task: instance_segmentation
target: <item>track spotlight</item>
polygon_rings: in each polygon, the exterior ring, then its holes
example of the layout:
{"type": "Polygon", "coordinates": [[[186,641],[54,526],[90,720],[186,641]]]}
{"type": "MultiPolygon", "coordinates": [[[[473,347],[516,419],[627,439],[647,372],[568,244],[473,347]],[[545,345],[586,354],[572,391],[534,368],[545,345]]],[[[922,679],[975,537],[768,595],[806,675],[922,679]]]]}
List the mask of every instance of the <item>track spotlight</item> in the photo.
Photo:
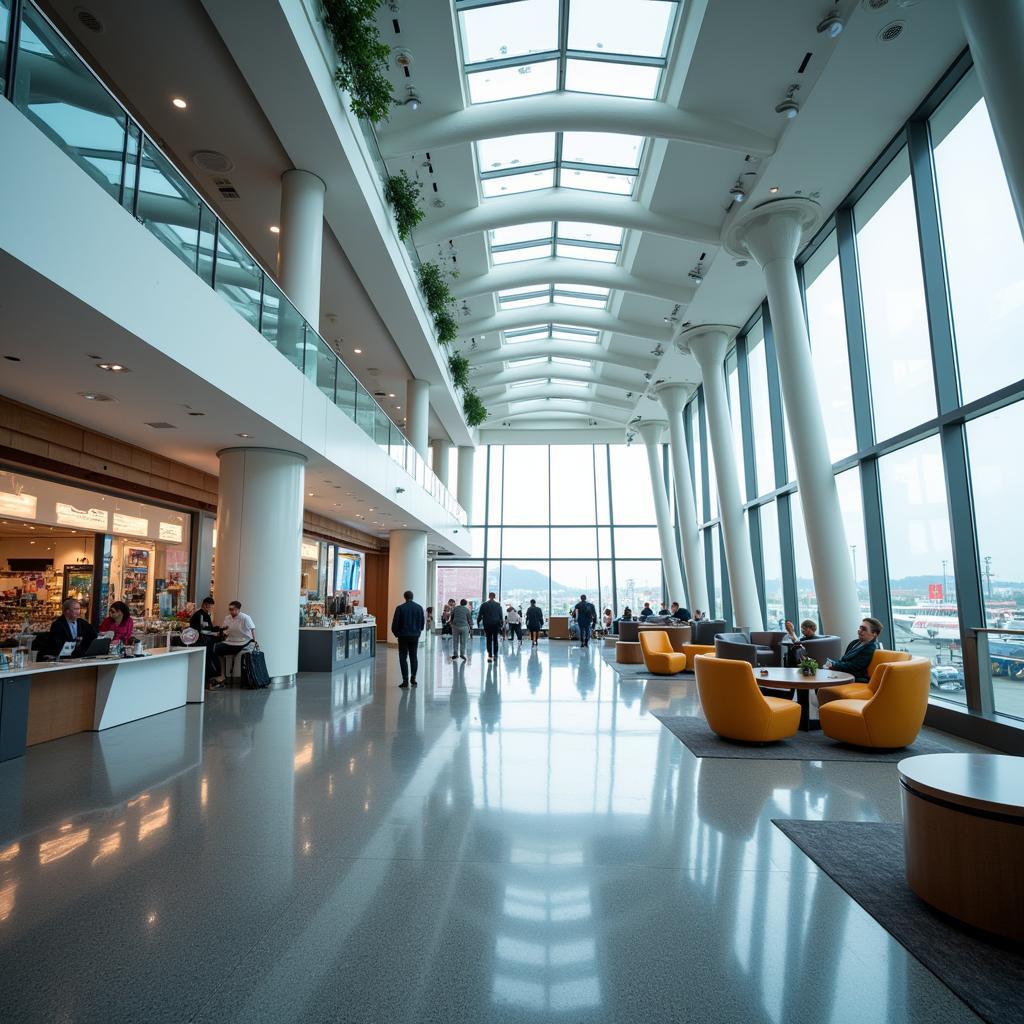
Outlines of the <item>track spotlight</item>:
{"type": "Polygon", "coordinates": [[[839,11],[839,5],[837,1],[832,7],[828,14],[817,24],[817,32],[820,34],[826,34],[831,38],[836,38],[843,31],[844,25],[844,21],[839,11]]]}
{"type": "Polygon", "coordinates": [[[418,110],[421,105],[421,100],[418,94],[412,86],[407,87],[407,94],[406,98],[403,102],[403,106],[407,107],[414,111],[418,110]]]}
{"type": "Polygon", "coordinates": [[[681,306],[678,302],[674,306],[670,314],[666,315],[662,320],[667,324],[675,324],[679,322],[678,316],[681,306]]]}
{"type": "Polygon", "coordinates": [[[704,278],[704,270],[702,264],[699,262],[688,274],[689,280],[696,286],[701,284],[704,278]]]}
{"type": "Polygon", "coordinates": [[[800,87],[796,84],[791,84],[787,89],[786,98],[775,107],[775,112],[783,115],[789,119],[795,118],[799,112],[800,108],[795,99],[795,95],[800,87]]]}
{"type": "Polygon", "coordinates": [[[747,193],[740,180],[738,178],[733,187],[729,189],[729,194],[733,202],[740,203],[746,198],[747,193]]]}

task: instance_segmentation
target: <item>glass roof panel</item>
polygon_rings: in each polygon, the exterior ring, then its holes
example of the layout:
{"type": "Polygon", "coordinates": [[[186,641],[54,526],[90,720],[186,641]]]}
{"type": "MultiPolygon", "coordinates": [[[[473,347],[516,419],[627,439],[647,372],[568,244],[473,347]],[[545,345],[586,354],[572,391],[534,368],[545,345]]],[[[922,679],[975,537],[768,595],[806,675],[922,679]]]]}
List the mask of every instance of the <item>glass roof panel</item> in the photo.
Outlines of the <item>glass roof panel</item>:
{"type": "Polygon", "coordinates": [[[572,49],[655,57],[665,57],[677,4],[668,0],[569,0],[568,48],[572,49]]]}
{"type": "Polygon", "coordinates": [[[511,309],[522,308],[544,304],[548,304],[550,300],[546,294],[542,296],[519,298],[500,298],[499,301],[502,309],[511,309]]]}
{"type": "Polygon", "coordinates": [[[523,343],[532,341],[545,340],[550,337],[550,328],[545,326],[513,331],[504,331],[504,339],[507,344],[523,343]]]}
{"type": "Polygon", "coordinates": [[[513,249],[492,251],[491,256],[493,265],[500,265],[550,257],[552,253],[551,243],[541,245],[524,246],[513,249]]]}
{"type": "Polygon", "coordinates": [[[535,378],[527,380],[514,382],[507,385],[510,389],[521,389],[539,386],[547,383],[546,378],[535,378]]]}
{"type": "Polygon", "coordinates": [[[551,337],[555,340],[564,340],[571,341],[592,342],[597,340],[599,333],[597,330],[570,327],[562,325],[553,325],[551,333],[551,337]]]}
{"type": "Polygon", "coordinates": [[[558,225],[558,239],[577,239],[586,241],[621,244],[623,239],[624,229],[616,226],[601,224],[581,222],[560,221],[558,225]]]}
{"type": "Polygon", "coordinates": [[[593,364],[591,360],[582,359],[573,357],[559,356],[551,356],[551,361],[556,364],[569,366],[573,366],[591,368],[593,364]]]}
{"type": "Polygon", "coordinates": [[[520,65],[506,68],[492,69],[471,73],[467,75],[471,103],[485,103],[554,91],[557,86],[557,61],[550,60],[537,63],[520,65]]]}
{"type": "Polygon", "coordinates": [[[598,132],[565,132],[563,136],[562,159],[567,162],[593,164],[626,168],[638,168],[645,138],[639,136],[598,132]]]}
{"type": "Polygon", "coordinates": [[[491,139],[481,140],[476,143],[479,169],[481,173],[519,166],[555,162],[555,132],[549,132],[499,137],[491,139]]]}
{"type": "Polygon", "coordinates": [[[558,45],[558,0],[517,0],[513,2],[459,11],[459,17],[465,61],[467,64],[527,55],[556,49],[558,45]]]}
{"type": "Polygon", "coordinates": [[[630,175],[614,174],[602,171],[593,171],[581,170],[569,167],[563,167],[560,173],[560,183],[563,187],[619,195],[631,195],[636,178],[630,175]]]}
{"type": "MultiPolygon", "coordinates": [[[[650,99],[657,98],[661,69],[654,66],[623,64],[603,61],[568,59],[566,65],[565,90],[606,95],[650,99]]],[[[533,92],[549,91],[545,89],[537,89],[533,92]]],[[[529,93],[517,93],[514,95],[525,95],[529,93]]],[[[474,98],[473,102],[483,102],[474,98]]]]}
{"type": "Polygon", "coordinates": [[[490,230],[488,234],[491,245],[502,245],[539,239],[550,238],[553,233],[553,222],[535,222],[533,223],[519,224],[490,230]]]}
{"type": "Polygon", "coordinates": [[[499,290],[498,295],[501,298],[517,295],[523,295],[529,293],[538,291],[538,286],[534,285],[529,285],[499,290]]]}
{"type": "Polygon", "coordinates": [[[587,388],[590,386],[589,382],[565,379],[565,378],[550,378],[550,383],[559,387],[582,388],[587,388]]]}
{"type": "Polygon", "coordinates": [[[607,305],[607,298],[583,298],[578,296],[562,295],[556,292],[556,298],[559,303],[566,305],[579,307],[604,309],[607,305]]]}
{"type": "Polygon", "coordinates": [[[487,198],[504,196],[553,187],[554,183],[554,169],[531,171],[499,177],[482,179],[481,184],[483,196],[487,198]]]}
{"type": "Polygon", "coordinates": [[[569,284],[559,283],[554,285],[555,291],[570,291],[607,297],[611,289],[605,287],[580,284],[569,284]]]}
{"type": "Polygon", "coordinates": [[[509,367],[523,367],[547,362],[549,357],[545,356],[535,356],[531,357],[524,357],[506,361],[509,367]]]}
{"type": "Polygon", "coordinates": [[[556,255],[565,258],[595,261],[605,263],[616,263],[620,250],[602,248],[580,244],[574,244],[560,241],[556,248],[556,255]]]}

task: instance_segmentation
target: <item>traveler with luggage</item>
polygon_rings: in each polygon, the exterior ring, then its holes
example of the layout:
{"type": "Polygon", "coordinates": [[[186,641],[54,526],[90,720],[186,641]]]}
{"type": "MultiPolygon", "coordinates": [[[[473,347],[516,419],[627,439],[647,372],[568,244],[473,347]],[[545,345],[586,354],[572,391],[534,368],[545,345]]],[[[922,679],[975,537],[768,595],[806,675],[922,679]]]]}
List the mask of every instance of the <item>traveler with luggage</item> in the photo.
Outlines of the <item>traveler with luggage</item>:
{"type": "MultiPolygon", "coordinates": [[[[256,629],[253,619],[247,614],[243,612],[241,603],[236,600],[229,603],[229,613],[223,621],[221,629],[225,638],[216,644],[213,651],[214,656],[219,659],[240,654],[256,643],[256,629]]],[[[223,689],[225,678],[222,671],[218,676],[211,680],[211,689],[223,689]]]]}

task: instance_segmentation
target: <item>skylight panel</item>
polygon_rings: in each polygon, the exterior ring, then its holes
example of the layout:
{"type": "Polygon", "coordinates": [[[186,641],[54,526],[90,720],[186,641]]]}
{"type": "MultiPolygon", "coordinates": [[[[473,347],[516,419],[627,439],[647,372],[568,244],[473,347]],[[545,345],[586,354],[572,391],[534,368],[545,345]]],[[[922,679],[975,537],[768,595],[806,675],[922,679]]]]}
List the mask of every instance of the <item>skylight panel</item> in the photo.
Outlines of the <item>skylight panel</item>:
{"type": "Polygon", "coordinates": [[[499,298],[499,303],[502,309],[505,310],[530,307],[550,303],[549,295],[545,295],[531,296],[520,298],[509,298],[507,299],[499,298]]]}
{"type": "Polygon", "coordinates": [[[569,163],[579,163],[624,168],[638,168],[644,140],[641,136],[596,132],[565,132],[563,135],[562,160],[569,163]]]}
{"type": "Polygon", "coordinates": [[[555,291],[567,291],[595,295],[607,298],[610,293],[610,289],[600,286],[596,286],[581,284],[568,284],[560,283],[554,285],[555,291]]]}
{"type": "Polygon", "coordinates": [[[553,187],[555,173],[554,169],[545,169],[481,179],[482,194],[486,198],[498,197],[553,187]]]}
{"type": "Polygon", "coordinates": [[[551,331],[549,326],[541,326],[503,332],[505,344],[512,344],[543,340],[547,340],[550,336],[551,331]]]}
{"type": "Polygon", "coordinates": [[[544,258],[552,256],[552,245],[549,241],[539,245],[522,246],[509,249],[492,249],[491,256],[493,265],[501,265],[544,258]]]}
{"type": "Polygon", "coordinates": [[[535,285],[529,285],[525,286],[519,286],[512,288],[498,290],[498,295],[499,299],[507,297],[516,296],[537,292],[539,288],[535,285]]]}
{"type": "Polygon", "coordinates": [[[605,263],[613,263],[617,261],[620,250],[616,248],[612,249],[587,245],[564,242],[558,242],[556,249],[556,256],[580,260],[587,260],[605,263]]]}
{"type": "Polygon", "coordinates": [[[557,86],[558,61],[548,60],[537,63],[485,70],[468,74],[467,79],[471,102],[475,104],[499,101],[554,91],[557,86]]]}
{"type": "Polygon", "coordinates": [[[476,143],[479,169],[481,174],[497,170],[554,162],[556,138],[554,132],[507,136],[491,139],[481,140],[476,143]]]}
{"type": "Polygon", "coordinates": [[[553,356],[550,361],[555,364],[567,366],[572,366],[590,369],[593,364],[591,360],[581,359],[573,357],[559,356],[553,356]]]}
{"type": "Polygon", "coordinates": [[[558,240],[573,239],[591,242],[597,242],[621,245],[625,230],[620,227],[610,225],[582,222],[560,221],[558,225],[558,240]]]}
{"type": "Polygon", "coordinates": [[[572,388],[585,389],[590,387],[589,382],[579,381],[555,377],[557,378],[551,378],[550,383],[555,386],[572,388]]]}
{"type": "Polygon", "coordinates": [[[467,64],[518,57],[558,49],[558,0],[517,0],[515,1],[459,11],[459,17],[463,46],[463,57],[467,64]]]}
{"type": "MultiPolygon", "coordinates": [[[[661,69],[655,66],[613,63],[608,61],[573,59],[566,60],[565,89],[571,91],[655,100],[658,92],[661,69]]],[[[536,92],[548,91],[536,88],[536,92]]],[[[515,95],[525,95],[529,93],[518,93],[515,95]]]]}
{"type": "Polygon", "coordinates": [[[576,328],[564,325],[553,325],[551,331],[551,339],[556,340],[576,341],[589,342],[596,342],[598,338],[599,332],[595,330],[580,328],[576,328]]]}
{"type": "Polygon", "coordinates": [[[564,187],[588,191],[620,195],[631,195],[636,180],[634,176],[611,173],[603,171],[593,171],[564,167],[560,173],[560,184],[564,187]]]}
{"type": "Polygon", "coordinates": [[[582,50],[665,58],[678,3],[662,0],[570,0],[569,9],[568,46],[569,50],[582,50]]]}
{"type": "Polygon", "coordinates": [[[556,293],[556,300],[560,303],[565,305],[586,308],[604,309],[607,305],[607,298],[587,298],[579,296],[567,295],[556,293]]]}
{"type": "Polygon", "coordinates": [[[553,235],[553,223],[549,221],[514,225],[489,230],[489,239],[491,246],[504,245],[549,238],[553,235]]]}
{"type": "Polygon", "coordinates": [[[520,368],[530,365],[534,365],[548,362],[548,356],[535,356],[531,357],[523,357],[506,361],[509,368],[515,367],[520,368]]]}
{"type": "Polygon", "coordinates": [[[529,380],[513,382],[506,386],[510,389],[520,389],[531,388],[544,385],[546,383],[546,379],[542,378],[534,378],[529,380]]]}

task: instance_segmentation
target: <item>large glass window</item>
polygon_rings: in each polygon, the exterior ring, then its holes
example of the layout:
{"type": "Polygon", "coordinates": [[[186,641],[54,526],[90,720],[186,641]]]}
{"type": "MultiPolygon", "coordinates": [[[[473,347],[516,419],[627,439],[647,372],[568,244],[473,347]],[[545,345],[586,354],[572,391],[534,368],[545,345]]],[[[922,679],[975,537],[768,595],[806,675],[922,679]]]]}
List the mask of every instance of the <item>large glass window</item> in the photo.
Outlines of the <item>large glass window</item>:
{"type": "Polygon", "coordinates": [[[578,602],[581,595],[585,594],[600,612],[600,589],[598,577],[598,563],[594,561],[551,561],[551,600],[552,614],[567,614],[578,602]]]}
{"type": "Polygon", "coordinates": [[[868,565],[864,528],[863,509],[859,467],[855,467],[836,476],[835,479],[847,543],[850,549],[851,563],[857,585],[858,595],[863,614],[869,614],[868,565]]]}
{"type": "Polygon", "coordinates": [[[866,337],[869,360],[875,430],[878,440],[886,439],[933,417],[936,411],[929,338],[915,208],[908,153],[903,148],[854,208],[866,337]]]}
{"type": "MultiPolygon", "coordinates": [[[[594,454],[592,445],[556,445],[551,447],[551,524],[590,524],[595,520],[594,454]]],[[[532,489],[533,483],[531,478],[527,489],[532,489]]],[[[594,530],[590,529],[591,544],[594,530]]]]}
{"type": "Polygon", "coordinates": [[[818,609],[816,593],[806,536],[806,531],[799,492],[794,492],[790,497],[790,506],[792,527],[798,603],[798,613],[801,619],[808,618],[818,621],[818,609]]]}
{"type": "Polygon", "coordinates": [[[1021,324],[1024,314],[1024,246],[985,103],[974,71],[969,72],[931,119],[936,178],[940,202],[946,263],[964,402],[971,401],[1024,376],[1024,349],[1020,344],[1021,324]]]}
{"type": "MultiPolygon", "coordinates": [[[[705,531],[706,543],[710,545],[712,557],[712,574],[711,599],[714,605],[713,612],[715,618],[724,618],[723,587],[723,568],[718,526],[712,526],[705,531]]],[[[741,623],[738,625],[750,625],[741,623]]]]}
{"type": "Polygon", "coordinates": [[[653,495],[645,447],[639,443],[631,446],[615,445],[610,447],[612,472],[612,513],[616,524],[638,524],[651,523],[654,519],[653,495]]]}
{"type": "Polygon", "coordinates": [[[759,496],[775,489],[775,473],[766,352],[762,323],[759,319],[747,336],[747,354],[757,489],[759,496]]]}
{"type": "Polygon", "coordinates": [[[649,603],[656,610],[662,598],[662,571],[660,561],[639,561],[617,560],[615,564],[617,596],[617,607],[620,615],[628,606],[635,617],[643,607],[644,603],[649,603]]]}
{"type": "Polygon", "coordinates": [[[879,466],[894,632],[886,645],[929,658],[935,665],[962,666],[959,613],[953,586],[952,550],[941,449],[938,437],[930,437],[879,459],[879,466]]]}
{"type": "Polygon", "coordinates": [[[548,446],[525,446],[511,445],[504,448],[503,524],[547,524],[549,520],[548,489],[548,446]]]}
{"type": "Polygon", "coordinates": [[[834,462],[856,451],[856,443],[845,318],[836,237],[833,231],[806,262],[803,269],[812,363],[827,436],[831,460],[834,462]]]}
{"type": "Polygon", "coordinates": [[[732,442],[741,496],[741,500],[746,500],[746,492],[742,430],[742,421],[740,399],[740,387],[737,355],[735,349],[727,355],[726,363],[727,387],[729,400],[732,442]]]}
{"type": "Polygon", "coordinates": [[[690,453],[690,462],[693,472],[693,483],[695,502],[696,520],[699,525],[705,521],[705,509],[703,495],[703,469],[701,455],[698,402],[694,399],[688,407],[688,413],[692,443],[690,453]]]}
{"type": "Polygon", "coordinates": [[[760,507],[760,521],[764,588],[765,596],[765,622],[767,630],[781,628],[785,620],[782,574],[782,565],[777,506],[775,501],[770,501],[760,507]]]}

